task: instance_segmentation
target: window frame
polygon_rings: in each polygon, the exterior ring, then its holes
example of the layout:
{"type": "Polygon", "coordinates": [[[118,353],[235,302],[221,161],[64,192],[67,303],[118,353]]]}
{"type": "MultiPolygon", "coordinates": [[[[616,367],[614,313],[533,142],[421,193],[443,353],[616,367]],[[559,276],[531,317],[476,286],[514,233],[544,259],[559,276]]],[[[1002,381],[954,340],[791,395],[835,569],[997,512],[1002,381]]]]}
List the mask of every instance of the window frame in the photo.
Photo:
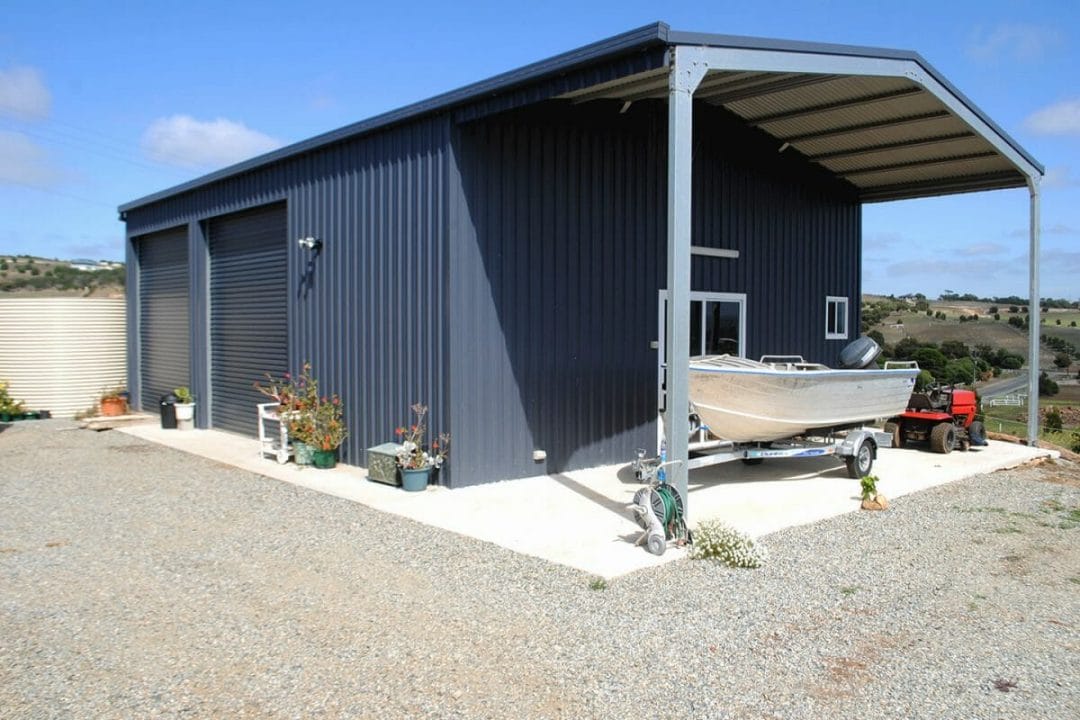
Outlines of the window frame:
{"type": "Polygon", "coordinates": [[[849,338],[850,314],[850,307],[849,298],[842,296],[830,296],[826,296],[825,335],[825,340],[844,340],[849,338]],[[843,326],[841,330],[837,330],[839,324],[836,310],[841,307],[843,308],[843,326]],[[831,326],[833,330],[829,331],[831,326]]]}

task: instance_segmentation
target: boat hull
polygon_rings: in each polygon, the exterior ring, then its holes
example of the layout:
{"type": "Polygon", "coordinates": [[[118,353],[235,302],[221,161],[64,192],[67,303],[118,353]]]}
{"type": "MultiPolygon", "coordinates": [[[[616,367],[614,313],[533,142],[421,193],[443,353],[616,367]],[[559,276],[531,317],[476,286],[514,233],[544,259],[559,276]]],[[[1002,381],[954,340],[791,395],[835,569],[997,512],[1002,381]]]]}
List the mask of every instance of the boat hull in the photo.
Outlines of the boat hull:
{"type": "Polygon", "coordinates": [[[722,439],[738,442],[769,441],[798,436],[815,429],[848,427],[895,415],[905,411],[919,369],[859,370],[836,370],[817,366],[813,369],[790,369],[736,359],[738,366],[725,366],[722,359],[704,358],[690,365],[689,384],[690,398],[698,414],[711,433],[722,439]]]}

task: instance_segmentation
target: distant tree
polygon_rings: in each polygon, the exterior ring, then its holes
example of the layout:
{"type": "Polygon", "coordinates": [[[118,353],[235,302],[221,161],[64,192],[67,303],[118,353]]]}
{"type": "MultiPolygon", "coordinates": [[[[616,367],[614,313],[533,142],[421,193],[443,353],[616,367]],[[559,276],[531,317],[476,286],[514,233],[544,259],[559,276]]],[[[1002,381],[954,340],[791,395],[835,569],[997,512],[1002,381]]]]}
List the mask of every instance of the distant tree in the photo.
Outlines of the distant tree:
{"type": "Polygon", "coordinates": [[[1062,322],[1060,318],[1056,319],[1055,320],[1055,324],[1059,326],[1063,323],[1062,322]]]}
{"type": "Polygon", "coordinates": [[[1000,313],[995,312],[993,315],[994,320],[996,321],[1000,321],[1001,317],[1000,313]]]}
{"type": "Polygon", "coordinates": [[[1054,362],[1055,366],[1064,369],[1069,367],[1072,362],[1072,358],[1070,354],[1065,352],[1059,352],[1055,354],[1054,362]]]}
{"type": "Polygon", "coordinates": [[[1059,387],[1057,383],[1051,379],[1045,371],[1041,371],[1039,378],[1039,396],[1049,396],[1056,395],[1059,391],[1059,387]]]}
{"type": "Polygon", "coordinates": [[[934,311],[930,309],[926,309],[925,312],[926,316],[931,317],[933,317],[934,313],[934,311]]]}
{"type": "Polygon", "coordinates": [[[894,357],[899,360],[908,360],[913,359],[916,352],[922,347],[921,343],[913,338],[905,337],[896,343],[893,349],[894,357]]]}
{"type": "Polygon", "coordinates": [[[886,344],[884,336],[879,330],[871,330],[865,334],[869,337],[874,340],[880,347],[884,348],[886,344]]]}
{"type": "Polygon", "coordinates": [[[1021,312],[1025,314],[1029,313],[1029,308],[1028,306],[1024,306],[1021,308],[1021,312]]]}
{"type": "Polygon", "coordinates": [[[987,312],[992,315],[998,313],[999,309],[997,305],[993,305],[988,308],[987,312]]]}
{"type": "Polygon", "coordinates": [[[922,299],[923,300],[917,300],[915,304],[915,310],[918,312],[923,312],[929,310],[929,304],[926,300],[922,299]]]}
{"type": "Polygon", "coordinates": [[[1023,319],[1019,316],[1010,317],[1008,322],[1010,326],[1016,327],[1022,329],[1025,324],[1023,319]]]}
{"type": "Polygon", "coordinates": [[[933,347],[924,347],[915,352],[913,359],[917,361],[920,367],[931,371],[936,377],[940,377],[947,364],[947,358],[941,351],[933,347]]]}
{"type": "Polygon", "coordinates": [[[1077,322],[1074,320],[1070,322],[1070,327],[1077,327],[1077,322]]]}
{"type": "Polygon", "coordinates": [[[968,357],[971,353],[969,348],[964,342],[953,340],[947,340],[940,343],[940,350],[942,354],[948,358],[954,359],[968,357]]]}
{"type": "Polygon", "coordinates": [[[927,370],[923,369],[917,375],[914,389],[918,392],[924,391],[933,385],[936,381],[934,375],[927,370]]]}
{"type": "Polygon", "coordinates": [[[1009,313],[1014,314],[1019,312],[1019,307],[1016,305],[1010,305],[1009,309],[1009,313]]]}

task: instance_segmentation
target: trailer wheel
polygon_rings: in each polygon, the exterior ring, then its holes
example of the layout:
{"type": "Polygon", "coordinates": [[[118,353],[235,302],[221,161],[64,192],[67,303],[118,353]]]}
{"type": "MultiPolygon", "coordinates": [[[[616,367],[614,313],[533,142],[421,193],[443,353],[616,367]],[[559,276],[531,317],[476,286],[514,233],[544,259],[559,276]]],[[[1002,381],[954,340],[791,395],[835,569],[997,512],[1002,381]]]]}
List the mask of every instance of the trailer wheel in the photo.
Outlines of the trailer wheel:
{"type": "Polygon", "coordinates": [[[954,448],[956,436],[955,428],[952,424],[943,422],[934,426],[930,434],[929,444],[931,451],[946,454],[954,448]]]}
{"type": "Polygon", "coordinates": [[[855,455],[845,458],[849,478],[858,479],[866,475],[870,474],[873,464],[874,456],[874,450],[871,442],[863,442],[860,446],[855,455]]]}
{"type": "Polygon", "coordinates": [[[902,424],[898,422],[886,422],[883,427],[883,432],[892,436],[890,448],[902,448],[904,444],[902,428],[902,424]]]}

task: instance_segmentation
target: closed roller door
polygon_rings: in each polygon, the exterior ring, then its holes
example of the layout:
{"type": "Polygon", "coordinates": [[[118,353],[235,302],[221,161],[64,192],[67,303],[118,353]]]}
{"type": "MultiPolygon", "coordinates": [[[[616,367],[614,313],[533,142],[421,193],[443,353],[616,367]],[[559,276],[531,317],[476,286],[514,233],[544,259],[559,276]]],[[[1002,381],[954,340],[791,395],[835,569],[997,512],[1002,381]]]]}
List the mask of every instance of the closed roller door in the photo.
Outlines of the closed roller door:
{"type": "Polygon", "coordinates": [[[144,411],[158,412],[160,398],[177,387],[190,385],[188,248],[186,227],[141,237],[138,241],[139,271],[139,314],[141,406],[144,411]]]}
{"type": "Polygon", "coordinates": [[[255,405],[267,399],[252,387],[267,371],[279,376],[287,370],[287,277],[286,208],[281,204],[212,219],[208,225],[210,248],[212,426],[253,436],[257,430],[255,405]]]}

